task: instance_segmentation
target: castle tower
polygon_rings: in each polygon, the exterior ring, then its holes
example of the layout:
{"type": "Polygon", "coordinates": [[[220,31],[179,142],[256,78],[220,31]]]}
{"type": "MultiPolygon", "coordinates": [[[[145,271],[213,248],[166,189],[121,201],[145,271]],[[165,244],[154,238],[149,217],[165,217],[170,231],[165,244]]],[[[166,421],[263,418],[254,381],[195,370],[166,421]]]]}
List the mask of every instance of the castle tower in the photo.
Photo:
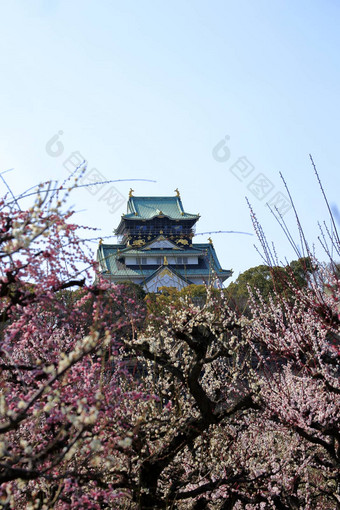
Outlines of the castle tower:
{"type": "Polygon", "coordinates": [[[108,244],[100,243],[97,254],[97,258],[102,276],[116,283],[130,281],[141,285],[148,292],[156,292],[162,287],[175,287],[179,289],[191,284],[206,284],[213,283],[219,286],[233,273],[229,270],[222,270],[212,243],[192,243],[195,231],[195,225],[199,218],[198,214],[185,213],[178,189],[176,195],[169,197],[134,197],[131,189],[127,206],[127,213],[122,215],[121,220],[115,232],[118,236],[119,244],[108,244]]]}

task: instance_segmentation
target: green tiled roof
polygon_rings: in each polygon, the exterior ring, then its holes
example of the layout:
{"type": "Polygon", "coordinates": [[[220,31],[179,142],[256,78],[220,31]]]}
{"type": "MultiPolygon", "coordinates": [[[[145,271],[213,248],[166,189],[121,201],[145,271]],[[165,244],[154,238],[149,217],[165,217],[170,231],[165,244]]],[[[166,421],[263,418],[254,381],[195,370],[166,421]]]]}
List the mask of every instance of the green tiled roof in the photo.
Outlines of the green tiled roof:
{"type": "Polygon", "coordinates": [[[194,247],[193,248],[177,249],[179,250],[169,248],[143,249],[126,248],[122,250],[120,250],[121,256],[127,256],[146,257],[150,255],[164,256],[174,256],[178,257],[191,255],[194,256],[199,256],[207,254],[203,250],[199,250],[194,247]]]}
{"type": "Polygon", "coordinates": [[[162,214],[170,219],[179,220],[198,219],[200,215],[185,213],[180,197],[176,196],[172,197],[135,197],[133,196],[129,198],[127,205],[127,214],[123,215],[123,218],[128,219],[134,219],[138,220],[145,219],[151,219],[162,214]]]}
{"type": "MultiPolygon", "coordinates": [[[[103,273],[108,273],[114,276],[122,278],[127,277],[141,278],[145,279],[153,275],[157,271],[154,266],[149,267],[145,266],[141,267],[137,265],[131,267],[126,265],[119,261],[120,255],[116,254],[124,249],[126,245],[118,244],[101,244],[98,249],[97,255],[97,259],[100,263],[100,266],[103,273]]],[[[217,276],[226,278],[232,275],[232,271],[222,269],[219,262],[213,245],[209,243],[201,243],[199,244],[194,244],[192,251],[188,248],[185,251],[187,255],[192,254],[197,256],[197,250],[206,254],[200,267],[191,267],[188,265],[181,267],[176,266],[174,269],[170,263],[168,267],[175,270],[178,274],[185,278],[190,278],[190,276],[210,276],[213,269],[216,272],[217,276]]],[[[181,250],[172,252],[165,250],[158,250],[157,254],[167,255],[167,253],[174,255],[181,255],[185,252],[181,250]]],[[[135,250],[136,255],[147,256],[151,251],[145,251],[135,250]]]]}

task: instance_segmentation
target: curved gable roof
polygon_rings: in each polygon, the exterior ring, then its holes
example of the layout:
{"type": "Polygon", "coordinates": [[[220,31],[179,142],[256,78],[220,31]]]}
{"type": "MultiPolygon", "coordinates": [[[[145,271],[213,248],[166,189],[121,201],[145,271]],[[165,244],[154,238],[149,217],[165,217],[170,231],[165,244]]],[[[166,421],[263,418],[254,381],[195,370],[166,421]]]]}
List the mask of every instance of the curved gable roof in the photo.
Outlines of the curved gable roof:
{"type": "Polygon", "coordinates": [[[135,197],[133,196],[129,198],[127,205],[127,214],[123,215],[123,219],[151,219],[158,216],[165,216],[172,220],[199,219],[199,214],[191,214],[184,211],[180,197],[176,196],[172,197],[135,197]]]}

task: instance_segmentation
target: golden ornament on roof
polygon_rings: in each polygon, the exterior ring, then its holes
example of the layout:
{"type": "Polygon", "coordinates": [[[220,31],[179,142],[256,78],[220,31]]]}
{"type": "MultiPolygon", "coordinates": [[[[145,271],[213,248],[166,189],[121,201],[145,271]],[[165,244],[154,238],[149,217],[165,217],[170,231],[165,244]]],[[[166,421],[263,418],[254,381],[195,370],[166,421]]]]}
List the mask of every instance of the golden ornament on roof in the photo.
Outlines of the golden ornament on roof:
{"type": "Polygon", "coordinates": [[[132,245],[135,246],[142,246],[146,243],[145,242],[143,239],[140,239],[133,241],[132,245]]]}
{"type": "Polygon", "coordinates": [[[132,194],[134,191],[131,187],[129,193],[129,198],[133,196],[132,194]]]}

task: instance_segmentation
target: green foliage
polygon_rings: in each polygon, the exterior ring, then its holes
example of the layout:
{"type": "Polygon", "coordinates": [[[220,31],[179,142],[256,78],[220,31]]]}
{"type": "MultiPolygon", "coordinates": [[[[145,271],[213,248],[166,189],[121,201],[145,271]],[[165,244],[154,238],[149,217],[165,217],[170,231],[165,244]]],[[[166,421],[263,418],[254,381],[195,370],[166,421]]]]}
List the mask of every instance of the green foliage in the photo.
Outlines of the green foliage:
{"type": "Polygon", "coordinates": [[[270,296],[274,296],[274,291],[277,291],[279,295],[284,295],[286,299],[294,299],[294,289],[299,288],[306,288],[310,277],[318,268],[312,264],[310,257],[305,257],[291,262],[286,267],[277,266],[271,267],[267,265],[260,265],[249,269],[240,274],[235,282],[230,283],[225,292],[231,307],[242,312],[248,312],[248,301],[249,299],[248,286],[252,289],[257,289],[265,302],[268,302],[270,296]]]}
{"type": "Polygon", "coordinates": [[[232,306],[242,311],[246,308],[249,297],[248,290],[248,285],[252,288],[256,288],[260,291],[263,298],[267,299],[269,295],[273,290],[273,286],[270,269],[268,266],[260,265],[245,271],[239,275],[235,282],[230,283],[225,292],[230,301],[232,306]]]}
{"type": "MultiPolygon", "coordinates": [[[[163,311],[170,307],[177,310],[182,309],[185,303],[191,303],[195,305],[202,306],[206,303],[207,297],[207,287],[204,285],[193,285],[195,284],[182,288],[184,289],[179,290],[174,287],[160,287],[160,293],[151,293],[147,294],[145,300],[147,304],[148,312],[149,316],[161,317],[163,311]]],[[[217,297],[220,295],[220,290],[211,288],[209,290],[210,295],[217,297]]]]}
{"type": "Polygon", "coordinates": [[[146,294],[144,290],[140,285],[130,281],[126,281],[121,284],[124,288],[124,290],[127,294],[128,296],[136,299],[139,301],[145,300],[144,299],[146,295],[146,294]]]}

